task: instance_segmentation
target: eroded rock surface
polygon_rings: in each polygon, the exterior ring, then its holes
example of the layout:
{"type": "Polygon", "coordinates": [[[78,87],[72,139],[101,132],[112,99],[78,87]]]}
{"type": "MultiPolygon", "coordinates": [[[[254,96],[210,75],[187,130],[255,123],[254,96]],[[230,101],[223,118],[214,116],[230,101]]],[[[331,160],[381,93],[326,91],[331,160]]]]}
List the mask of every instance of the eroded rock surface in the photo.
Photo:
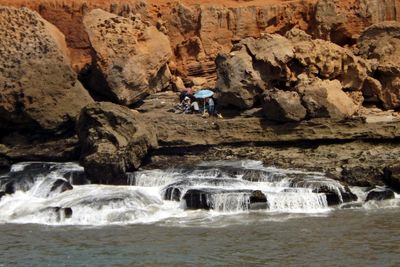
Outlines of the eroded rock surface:
{"type": "MultiPolygon", "coordinates": [[[[370,71],[370,67],[368,62],[356,56],[349,50],[329,42],[321,40],[314,40],[308,35],[302,31],[295,29],[286,34],[286,37],[275,34],[267,34],[259,39],[249,38],[243,40],[235,46],[230,54],[219,55],[216,60],[218,74],[217,87],[221,94],[221,102],[225,105],[231,105],[244,109],[249,109],[259,102],[267,106],[271,104],[271,95],[291,96],[297,95],[301,98],[296,100],[296,105],[300,111],[302,105],[307,111],[306,117],[301,111],[296,119],[326,117],[334,119],[341,119],[352,116],[357,110],[362,99],[355,101],[343,91],[361,91],[370,71]],[[263,93],[269,97],[262,97],[263,93]]],[[[270,115],[271,109],[265,109],[266,116],[272,119],[280,121],[289,121],[294,119],[285,115],[291,113],[292,105],[286,105],[286,110],[278,118],[273,109],[270,115]]],[[[283,105],[283,96],[280,101],[283,105]]]]}
{"type": "Polygon", "coordinates": [[[80,109],[93,101],[88,93],[82,86],[70,66],[64,36],[58,29],[40,17],[37,13],[25,8],[18,9],[7,7],[0,7],[0,106],[0,127],[3,131],[13,129],[31,129],[35,131],[62,131],[73,126],[80,109]]]}
{"type": "Polygon", "coordinates": [[[141,165],[142,159],[146,156],[149,149],[157,146],[157,141],[154,132],[141,120],[141,116],[128,108],[114,104],[105,102],[99,102],[87,106],[81,112],[77,126],[78,135],[82,146],[81,159],[81,163],[84,167],[89,180],[94,183],[111,184],[127,184],[127,179],[126,172],[135,170],[141,165]]]}
{"type": "Polygon", "coordinates": [[[156,92],[168,87],[170,80],[170,73],[167,63],[172,54],[168,37],[161,32],[155,27],[141,21],[140,16],[133,16],[129,19],[109,13],[100,9],[95,9],[85,16],[84,23],[95,55],[93,61],[93,65],[91,70],[87,75],[88,85],[92,90],[121,104],[128,105],[142,99],[149,94],[156,92]]]}
{"type": "Polygon", "coordinates": [[[382,23],[376,24],[366,29],[358,40],[357,47],[358,52],[362,57],[376,61],[374,68],[375,69],[373,77],[380,83],[377,83],[372,80],[370,85],[364,89],[368,95],[378,99],[386,109],[400,108],[400,69],[399,65],[400,61],[400,39],[399,35],[400,31],[400,23],[396,22],[384,22],[382,23]]]}

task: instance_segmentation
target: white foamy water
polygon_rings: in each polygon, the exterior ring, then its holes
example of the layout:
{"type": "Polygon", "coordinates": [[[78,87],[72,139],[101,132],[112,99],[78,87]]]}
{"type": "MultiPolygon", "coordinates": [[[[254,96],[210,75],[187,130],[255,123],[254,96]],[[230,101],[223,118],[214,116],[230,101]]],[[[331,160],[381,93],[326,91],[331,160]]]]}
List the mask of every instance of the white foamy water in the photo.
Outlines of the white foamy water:
{"type": "MultiPolygon", "coordinates": [[[[0,200],[0,223],[29,223],[73,225],[139,224],[162,223],[178,225],[207,224],[222,216],[248,216],[253,213],[273,219],[278,214],[322,214],[340,208],[340,205],[329,206],[326,192],[337,197],[339,204],[343,202],[342,194],[346,193],[345,187],[338,182],[328,178],[321,173],[315,172],[304,172],[297,170],[286,170],[270,167],[265,167],[258,161],[219,161],[204,163],[188,168],[161,170],[147,170],[128,174],[127,186],[93,185],[84,178],[84,169],[76,163],[47,163],[27,162],[13,165],[10,173],[0,177],[0,191],[9,191],[0,200]],[[68,182],[72,183],[73,189],[69,191],[68,182]]],[[[369,209],[388,207],[399,207],[400,198],[397,194],[395,199],[377,202],[373,201],[365,203],[366,193],[364,188],[354,188],[353,192],[358,196],[357,205],[351,206],[369,209]]]]}

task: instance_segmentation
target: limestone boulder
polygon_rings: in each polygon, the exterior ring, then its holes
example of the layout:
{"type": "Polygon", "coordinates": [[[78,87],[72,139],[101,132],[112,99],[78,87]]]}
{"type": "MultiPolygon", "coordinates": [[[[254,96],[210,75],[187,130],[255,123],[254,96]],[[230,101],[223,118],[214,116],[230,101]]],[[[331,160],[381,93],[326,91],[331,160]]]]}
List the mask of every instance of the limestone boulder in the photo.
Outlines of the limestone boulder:
{"type": "Polygon", "coordinates": [[[63,34],[54,26],[43,19],[36,13],[26,8],[17,9],[8,7],[0,7],[0,122],[0,129],[13,130],[30,129],[37,131],[57,132],[72,128],[81,108],[93,101],[88,93],[80,83],[71,67],[63,34]]]}
{"type": "MultiPolygon", "coordinates": [[[[382,22],[368,27],[361,35],[357,43],[357,50],[360,56],[372,60],[376,62],[375,67],[374,77],[381,84],[373,87],[374,95],[382,104],[387,109],[400,108],[400,36],[400,22],[382,22]]],[[[365,87],[365,94],[371,94],[371,87],[365,87]]]]}
{"type": "Polygon", "coordinates": [[[309,76],[319,77],[323,79],[336,79],[340,81],[343,89],[357,91],[361,90],[365,80],[368,76],[370,69],[369,63],[363,59],[356,56],[348,49],[339,46],[333,43],[326,41],[317,39],[315,40],[308,40],[295,42],[295,57],[297,69],[304,69],[309,76]]]}
{"type": "Polygon", "coordinates": [[[230,54],[220,54],[216,61],[218,78],[216,86],[221,94],[221,104],[231,105],[244,109],[253,108],[255,104],[260,103],[266,104],[272,119],[279,117],[284,120],[297,120],[307,117],[312,118],[317,117],[331,117],[337,119],[353,115],[363,102],[362,90],[371,71],[369,62],[355,55],[349,50],[327,41],[321,40],[314,40],[303,31],[294,28],[284,36],[276,34],[264,34],[260,39],[248,38],[243,40],[234,46],[230,54]],[[293,92],[285,95],[291,99],[284,100],[284,92],[292,91],[294,87],[300,95],[302,100],[308,102],[307,116],[302,111],[295,118],[287,115],[291,114],[293,110],[299,111],[304,104],[297,100],[295,107],[291,107],[289,103],[293,104],[293,92]],[[279,110],[271,113],[272,106],[267,105],[273,105],[279,110]],[[282,107],[289,108],[282,113],[282,107]],[[278,96],[276,89],[282,91],[278,96]],[[349,91],[348,97],[344,91],[349,91]],[[335,103],[339,100],[344,102],[335,103]]]}
{"type": "Polygon", "coordinates": [[[311,80],[303,81],[296,87],[296,89],[302,97],[302,102],[307,111],[308,117],[313,118],[318,118],[325,117],[337,120],[343,119],[352,116],[357,111],[357,107],[350,97],[346,93],[342,91],[341,83],[337,80],[323,80],[316,78],[311,80]]]}
{"type": "Polygon", "coordinates": [[[378,61],[379,65],[394,64],[398,65],[400,62],[400,53],[399,49],[400,45],[400,22],[389,21],[375,24],[367,28],[362,32],[360,37],[357,41],[357,45],[358,53],[362,56],[369,59],[374,59],[378,61]]]}
{"type": "Polygon", "coordinates": [[[272,91],[267,91],[263,100],[263,108],[265,117],[271,120],[284,122],[291,121],[299,121],[303,120],[306,116],[307,112],[305,108],[301,103],[301,99],[298,93],[293,91],[271,90],[272,91]]]}
{"type": "Polygon", "coordinates": [[[94,183],[107,184],[127,184],[127,178],[126,172],[135,170],[140,166],[143,159],[147,154],[150,148],[157,146],[157,141],[154,132],[145,125],[141,120],[140,114],[129,109],[129,108],[106,102],[99,102],[87,106],[82,109],[77,125],[77,129],[82,148],[81,155],[81,163],[84,167],[88,179],[94,183]]]}
{"type": "Polygon", "coordinates": [[[216,86],[220,94],[220,104],[227,106],[231,105],[243,109],[247,109],[251,108],[266,88],[265,82],[263,81],[259,72],[253,68],[253,64],[252,57],[247,52],[245,46],[240,46],[237,51],[233,51],[229,54],[219,54],[216,59],[216,62],[218,78],[216,86]]]}
{"type": "Polygon", "coordinates": [[[121,17],[107,12],[100,9],[94,9],[84,17],[84,24],[90,40],[94,55],[91,69],[86,75],[85,79],[90,89],[101,95],[121,104],[128,105],[142,99],[149,94],[155,92],[159,91],[169,86],[171,75],[167,64],[172,55],[169,38],[155,27],[143,22],[139,16],[133,16],[129,18],[121,17]]]}

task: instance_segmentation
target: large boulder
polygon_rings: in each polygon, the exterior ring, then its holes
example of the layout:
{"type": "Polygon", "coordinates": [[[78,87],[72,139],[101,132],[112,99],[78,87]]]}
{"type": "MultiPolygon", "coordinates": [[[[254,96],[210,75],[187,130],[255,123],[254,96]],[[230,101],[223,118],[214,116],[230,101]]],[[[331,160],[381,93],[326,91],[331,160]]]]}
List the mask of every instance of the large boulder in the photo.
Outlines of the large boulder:
{"type": "Polygon", "coordinates": [[[142,159],[147,155],[149,148],[157,146],[157,141],[154,132],[146,125],[142,122],[139,114],[129,109],[129,108],[106,102],[100,102],[89,105],[82,109],[77,126],[78,135],[82,146],[81,159],[81,163],[84,167],[88,179],[94,183],[109,184],[127,184],[127,176],[126,172],[135,170],[141,165],[142,159]]]}
{"type": "Polygon", "coordinates": [[[326,117],[338,120],[343,119],[352,115],[357,111],[357,107],[352,100],[346,93],[342,91],[341,83],[337,80],[322,80],[318,78],[313,79],[300,82],[296,89],[302,96],[302,101],[307,111],[309,117],[312,118],[326,117]]]}
{"type": "MultiPolygon", "coordinates": [[[[307,117],[330,117],[336,119],[353,115],[358,108],[344,91],[357,92],[348,95],[357,95],[357,102],[363,101],[360,93],[371,69],[369,62],[355,55],[349,50],[327,41],[321,40],[314,40],[304,32],[294,28],[284,36],[276,34],[264,34],[260,39],[248,38],[234,46],[230,54],[220,54],[216,60],[218,78],[216,87],[221,94],[220,102],[224,105],[232,105],[242,109],[249,109],[260,103],[266,103],[271,104],[275,96],[275,107],[280,110],[283,106],[283,95],[290,97],[295,94],[287,92],[295,90],[302,96],[302,102],[311,98],[319,98],[318,107],[329,111],[322,115],[309,107],[307,117]],[[313,88],[307,91],[304,87],[305,83],[313,88]],[[281,100],[279,106],[276,101],[278,95],[281,100]]],[[[279,120],[299,120],[306,117],[301,113],[295,119],[279,115],[279,120]]],[[[301,104],[296,99],[296,107],[301,109],[301,104]]],[[[294,109],[289,103],[285,108],[294,109]]],[[[291,110],[285,110],[284,113],[291,114],[291,110]]]]}
{"type": "Polygon", "coordinates": [[[297,92],[291,91],[273,90],[275,91],[268,91],[264,97],[263,106],[265,117],[271,120],[284,122],[287,121],[299,121],[303,120],[306,116],[307,112],[304,106],[302,105],[300,96],[297,92]]]}
{"type": "Polygon", "coordinates": [[[375,85],[364,88],[365,94],[374,96],[379,99],[379,100],[386,109],[400,108],[400,42],[400,22],[383,22],[371,26],[364,30],[359,39],[358,38],[357,48],[358,54],[367,59],[376,61],[375,68],[374,78],[380,82],[375,85]]]}
{"type": "Polygon", "coordinates": [[[231,105],[243,109],[251,108],[257,100],[257,97],[266,89],[266,85],[261,78],[260,73],[253,69],[251,56],[246,51],[245,47],[241,47],[239,51],[232,51],[229,55],[223,54],[219,54],[216,59],[218,78],[216,86],[221,93],[220,102],[223,105],[227,106],[231,105]]]}
{"type": "Polygon", "coordinates": [[[74,122],[82,107],[92,102],[91,97],[78,80],[70,65],[67,48],[65,42],[64,36],[57,28],[40,17],[37,13],[25,8],[18,9],[7,7],[0,7],[0,91],[0,129],[30,129],[54,132],[74,126],[74,122]]]}
{"type": "Polygon", "coordinates": [[[154,26],[150,26],[142,21],[139,16],[133,16],[130,18],[126,18],[115,15],[99,9],[93,10],[84,17],[84,25],[89,36],[94,56],[94,60],[92,64],[92,68],[88,73],[86,78],[88,86],[90,89],[121,104],[128,105],[142,99],[150,93],[162,90],[168,86],[170,81],[170,72],[167,63],[172,55],[170,44],[168,37],[161,32],[154,26]]]}

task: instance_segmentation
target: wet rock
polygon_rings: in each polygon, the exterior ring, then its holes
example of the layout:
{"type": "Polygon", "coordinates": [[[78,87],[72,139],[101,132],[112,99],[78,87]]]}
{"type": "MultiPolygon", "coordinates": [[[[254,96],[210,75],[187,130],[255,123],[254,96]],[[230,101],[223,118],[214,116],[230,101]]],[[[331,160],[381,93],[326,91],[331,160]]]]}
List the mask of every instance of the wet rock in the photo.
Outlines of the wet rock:
{"type": "Polygon", "coordinates": [[[187,191],[183,197],[184,201],[185,200],[187,210],[188,209],[194,209],[192,210],[198,209],[202,209],[209,210],[211,207],[209,202],[208,199],[210,193],[202,190],[196,189],[191,189],[187,191]]]}
{"type": "Polygon", "coordinates": [[[59,163],[37,162],[30,162],[28,163],[20,163],[17,165],[13,165],[16,167],[12,171],[0,177],[0,190],[2,190],[8,194],[12,194],[17,191],[21,191],[25,192],[30,190],[34,184],[38,181],[43,181],[42,186],[46,187],[47,196],[51,194],[55,191],[59,193],[72,189],[72,185],[67,181],[63,179],[54,179],[53,176],[56,175],[62,175],[65,165],[59,163]]]}
{"type": "Polygon", "coordinates": [[[342,186],[339,182],[332,180],[310,180],[310,178],[303,178],[299,177],[292,180],[290,186],[293,187],[307,188],[311,188],[313,193],[322,193],[326,195],[328,206],[332,206],[342,204],[340,203],[352,202],[357,200],[357,196],[351,192],[351,190],[346,186],[342,186]]]}
{"type": "Polygon", "coordinates": [[[394,190],[398,193],[400,193],[400,165],[397,166],[389,167],[384,168],[383,179],[384,183],[388,186],[394,190]]]}
{"type": "Polygon", "coordinates": [[[306,116],[307,112],[301,102],[301,98],[297,92],[286,91],[278,90],[270,91],[265,93],[265,97],[263,99],[263,107],[264,113],[266,118],[271,120],[284,122],[291,121],[299,121],[303,120],[306,116]]]}
{"type": "Polygon", "coordinates": [[[352,192],[351,191],[348,187],[345,187],[345,191],[343,192],[341,192],[342,197],[343,201],[343,203],[357,201],[358,199],[357,195],[356,195],[352,192]]]}
{"type": "Polygon", "coordinates": [[[69,171],[65,173],[64,172],[63,176],[70,184],[75,185],[84,185],[89,183],[91,182],[87,179],[86,174],[84,171],[69,171]]]}
{"type": "Polygon", "coordinates": [[[287,176],[284,175],[286,174],[283,174],[261,170],[251,169],[242,169],[242,170],[239,174],[243,175],[241,179],[252,182],[267,182],[265,181],[272,182],[280,181],[287,176]]]}
{"type": "Polygon", "coordinates": [[[184,192],[185,188],[188,188],[192,186],[224,186],[243,185],[242,181],[238,179],[234,179],[217,177],[213,178],[188,178],[189,175],[193,176],[194,173],[183,173],[186,178],[180,181],[175,182],[167,186],[163,190],[164,200],[170,200],[179,201],[183,192],[184,192]]]}
{"type": "Polygon", "coordinates": [[[250,201],[249,208],[253,210],[260,209],[265,209],[269,208],[266,195],[259,190],[255,190],[257,191],[253,191],[250,196],[250,201]]]}
{"type": "Polygon", "coordinates": [[[148,125],[142,122],[140,114],[134,112],[128,108],[110,103],[100,102],[85,107],[81,112],[77,126],[77,130],[82,147],[81,160],[82,166],[84,166],[87,177],[92,183],[113,184],[128,184],[126,172],[135,170],[140,166],[142,161],[147,154],[149,149],[157,146],[157,142],[154,130],[151,130],[148,125]]]}
{"type": "MultiPolygon", "coordinates": [[[[218,209],[222,207],[214,206],[218,203],[214,203],[214,197],[224,195],[228,196],[231,195],[235,198],[242,194],[249,196],[249,202],[238,203],[242,206],[243,210],[248,209],[264,209],[268,208],[267,198],[261,191],[257,190],[228,190],[222,189],[211,188],[207,189],[188,189],[182,199],[185,201],[187,209],[203,209],[207,210],[212,209],[218,209]]],[[[241,201],[239,198],[237,201],[241,201]]]]}
{"type": "Polygon", "coordinates": [[[6,173],[8,173],[9,172],[11,167],[11,163],[6,159],[0,156],[0,175],[6,173]]]}
{"type": "Polygon", "coordinates": [[[342,203],[345,203],[357,201],[358,197],[354,194],[348,189],[345,190],[347,191],[340,192],[336,192],[332,190],[327,190],[325,193],[328,205],[329,206],[333,206],[338,205],[342,203]]]}
{"type": "Polygon", "coordinates": [[[65,219],[71,218],[73,213],[73,212],[72,208],[68,207],[50,207],[42,210],[42,211],[47,212],[53,212],[56,217],[56,221],[59,222],[65,219]]]}
{"type": "Polygon", "coordinates": [[[69,182],[62,179],[57,179],[53,184],[50,190],[50,192],[52,192],[56,191],[60,193],[64,192],[68,190],[72,190],[73,188],[73,187],[69,182]]]}
{"type": "Polygon", "coordinates": [[[366,202],[373,200],[380,201],[384,200],[393,199],[395,198],[395,195],[393,191],[389,189],[385,189],[385,188],[383,189],[374,189],[368,192],[368,194],[366,198],[366,202]]]}
{"type": "Polygon", "coordinates": [[[180,201],[181,195],[181,190],[178,188],[171,186],[165,190],[164,197],[165,200],[180,201]]]}
{"type": "Polygon", "coordinates": [[[75,120],[82,107],[94,101],[80,83],[70,65],[67,48],[64,36],[56,27],[43,19],[37,13],[25,8],[17,9],[9,7],[0,7],[0,22],[2,29],[0,33],[0,52],[1,56],[0,63],[0,86],[1,90],[0,105],[0,131],[21,130],[28,130],[34,132],[47,132],[58,133],[73,130],[75,120]]]}
{"type": "Polygon", "coordinates": [[[171,75],[167,63],[172,55],[169,38],[156,28],[145,23],[137,16],[132,19],[121,17],[107,12],[100,9],[95,9],[84,16],[84,24],[89,37],[94,55],[94,60],[92,63],[92,68],[85,78],[87,86],[95,92],[121,104],[129,105],[145,98],[148,94],[160,91],[169,86],[171,75]]]}

